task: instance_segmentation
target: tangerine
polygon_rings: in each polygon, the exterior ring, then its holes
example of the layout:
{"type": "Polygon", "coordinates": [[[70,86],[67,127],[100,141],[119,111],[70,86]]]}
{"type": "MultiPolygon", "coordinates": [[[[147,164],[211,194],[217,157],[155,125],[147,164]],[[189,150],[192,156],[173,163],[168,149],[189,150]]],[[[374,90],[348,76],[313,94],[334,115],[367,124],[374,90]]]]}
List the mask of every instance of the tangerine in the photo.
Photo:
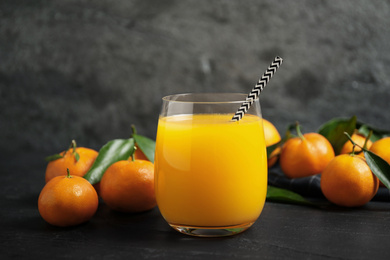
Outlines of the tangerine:
{"type": "MultiPolygon", "coordinates": [[[[281,141],[281,137],[278,131],[274,125],[269,121],[265,119],[263,119],[263,125],[265,140],[266,147],[272,146],[273,145],[281,141]]],[[[268,167],[272,167],[277,161],[279,153],[280,154],[281,149],[282,148],[278,147],[277,148],[273,150],[269,158],[268,159],[268,167]]]]}
{"type": "Polygon", "coordinates": [[[390,164],[390,137],[385,137],[374,142],[369,149],[371,151],[379,156],[383,159],[390,164]]]}
{"type": "Polygon", "coordinates": [[[280,156],[280,165],[285,175],[290,178],[297,178],[309,176],[321,173],[327,165],[335,156],[334,151],[329,141],[323,136],[317,133],[307,133],[303,135],[300,130],[299,125],[297,125],[297,129],[298,137],[290,138],[284,144],[280,156]]]}
{"type": "Polygon", "coordinates": [[[88,148],[80,147],[76,147],[74,153],[74,148],[70,148],[66,151],[61,152],[60,155],[63,157],[49,162],[46,169],[45,178],[46,183],[55,177],[62,175],[66,175],[67,168],[71,172],[73,176],[77,176],[82,177],[86,174],[93,164],[98,156],[98,152],[92,149],[88,148]],[[79,160],[77,161],[75,156],[75,152],[79,154],[79,160]]]}
{"type": "MultiPolygon", "coordinates": [[[[369,149],[371,151],[382,158],[383,159],[388,163],[390,164],[390,137],[385,137],[374,142],[369,149]]],[[[386,186],[381,182],[380,182],[380,186],[386,186]]]]}
{"type": "Polygon", "coordinates": [[[154,165],[150,161],[142,160],[122,160],[124,161],[119,161],[113,164],[107,169],[102,178],[100,184],[100,195],[103,200],[111,209],[124,212],[140,212],[152,209],[156,206],[156,202],[154,186],[154,165]]]}
{"type": "Polygon", "coordinates": [[[343,154],[335,157],[324,170],[322,173],[320,186],[325,197],[331,202],[339,206],[354,207],[362,206],[371,200],[375,195],[378,190],[379,184],[379,180],[372,172],[366,162],[364,157],[347,154],[343,154]]]}
{"type": "Polygon", "coordinates": [[[68,175],[55,177],[46,184],[40,193],[38,200],[38,209],[41,216],[45,221],[52,225],[61,227],[78,225],[87,221],[94,215],[98,207],[98,196],[92,185],[84,178],[77,176],[71,176],[68,170],[68,175]]]}
{"type": "MultiPolygon", "coordinates": [[[[363,147],[364,143],[365,143],[366,137],[362,135],[357,133],[353,133],[351,137],[351,138],[357,145],[354,150],[355,154],[359,155],[364,157],[364,153],[361,152],[362,149],[359,146],[363,147]]],[[[343,145],[343,146],[340,152],[340,154],[349,154],[351,153],[353,149],[353,146],[352,142],[348,141],[343,145]]],[[[367,140],[366,147],[368,150],[371,146],[373,141],[367,140]]]]}

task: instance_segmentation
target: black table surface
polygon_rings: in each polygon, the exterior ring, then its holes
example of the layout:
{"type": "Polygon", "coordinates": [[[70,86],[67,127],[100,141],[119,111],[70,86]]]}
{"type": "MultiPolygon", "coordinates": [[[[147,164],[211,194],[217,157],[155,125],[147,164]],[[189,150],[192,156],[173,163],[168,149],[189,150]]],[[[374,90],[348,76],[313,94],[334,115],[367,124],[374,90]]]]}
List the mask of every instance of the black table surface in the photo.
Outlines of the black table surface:
{"type": "Polygon", "coordinates": [[[40,217],[37,207],[37,199],[40,191],[44,185],[44,173],[46,164],[43,160],[44,155],[35,153],[13,155],[2,155],[0,159],[1,165],[0,214],[1,218],[0,239],[1,259],[51,259],[64,258],[89,259],[255,259],[390,259],[390,203],[382,202],[370,202],[365,207],[350,209],[331,206],[324,208],[316,208],[267,202],[259,219],[251,228],[244,233],[229,237],[215,238],[200,238],[183,235],[168,226],[156,208],[148,212],[137,214],[125,214],[112,211],[101,201],[96,215],[87,223],[74,227],[60,228],[49,225],[40,217]]]}

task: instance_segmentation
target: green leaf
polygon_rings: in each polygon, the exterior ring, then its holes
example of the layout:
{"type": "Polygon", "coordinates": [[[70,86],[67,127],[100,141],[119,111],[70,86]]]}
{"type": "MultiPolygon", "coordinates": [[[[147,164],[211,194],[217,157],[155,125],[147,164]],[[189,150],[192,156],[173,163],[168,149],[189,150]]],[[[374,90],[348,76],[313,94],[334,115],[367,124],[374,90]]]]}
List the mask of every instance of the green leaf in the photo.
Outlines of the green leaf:
{"type": "Polygon", "coordinates": [[[269,201],[294,204],[309,206],[318,206],[318,205],[305,199],[305,198],[298,194],[289,190],[283,189],[268,185],[267,194],[266,199],[269,201]]]}
{"type": "Polygon", "coordinates": [[[369,166],[371,170],[385,186],[389,189],[390,189],[390,165],[383,159],[379,156],[372,152],[365,149],[364,150],[364,154],[366,161],[369,166]]]}
{"type": "Polygon", "coordinates": [[[148,159],[150,161],[153,163],[154,163],[155,148],[155,141],[151,139],[141,135],[135,134],[133,134],[133,137],[137,146],[145,155],[148,159]]]}
{"type": "Polygon", "coordinates": [[[357,119],[355,115],[349,119],[345,119],[337,118],[331,120],[322,125],[318,131],[318,133],[324,136],[331,144],[337,156],[339,154],[343,146],[348,140],[344,133],[345,132],[352,135],[356,127],[356,123],[357,119]]]}
{"type": "Polygon", "coordinates": [[[59,159],[64,157],[60,154],[52,154],[54,155],[47,156],[45,159],[45,161],[49,162],[59,159]]]}
{"type": "Polygon", "coordinates": [[[273,145],[266,147],[267,153],[267,158],[270,158],[271,154],[275,149],[281,145],[282,141],[280,141],[278,142],[273,145]]]}
{"type": "Polygon", "coordinates": [[[76,161],[77,163],[79,161],[80,157],[79,153],[75,151],[73,154],[74,154],[76,161]]]}
{"type": "Polygon", "coordinates": [[[385,130],[381,129],[375,128],[371,126],[361,122],[357,122],[357,124],[358,132],[364,135],[364,136],[368,136],[369,132],[372,131],[372,135],[370,139],[373,143],[374,142],[380,139],[390,136],[390,131],[385,130]]]}
{"type": "Polygon", "coordinates": [[[87,179],[91,184],[95,184],[99,182],[107,168],[117,161],[126,160],[133,154],[134,150],[134,138],[128,139],[115,139],[110,141],[101,148],[97,157],[94,163],[90,169],[83,178],[87,179]]]}

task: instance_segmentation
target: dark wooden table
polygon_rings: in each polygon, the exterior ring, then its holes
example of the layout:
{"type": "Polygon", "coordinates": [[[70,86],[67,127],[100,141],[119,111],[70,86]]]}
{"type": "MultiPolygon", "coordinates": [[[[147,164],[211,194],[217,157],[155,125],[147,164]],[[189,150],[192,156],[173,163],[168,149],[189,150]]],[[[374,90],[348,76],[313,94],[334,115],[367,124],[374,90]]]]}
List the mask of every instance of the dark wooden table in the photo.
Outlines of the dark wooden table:
{"type": "Polygon", "coordinates": [[[183,235],[170,228],[162,218],[157,208],[143,214],[125,214],[112,211],[101,203],[95,216],[87,223],[72,228],[59,228],[51,226],[41,219],[37,207],[37,199],[40,191],[44,184],[44,173],[46,164],[43,160],[44,155],[35,153],[17,155],[2,155],[0,159],[1,165],[0,214],[1,218],[0,237],[1,259],[55,259],[59,258],[92,259],[260,259],[390,259],[390,203],[380,202],[372,202],[360,209],[347,209],[334,206],[323,209],[267,202],[263,212],[257,222],[247,231],[236,236],[221,238],[199,238],[183,235]]]}

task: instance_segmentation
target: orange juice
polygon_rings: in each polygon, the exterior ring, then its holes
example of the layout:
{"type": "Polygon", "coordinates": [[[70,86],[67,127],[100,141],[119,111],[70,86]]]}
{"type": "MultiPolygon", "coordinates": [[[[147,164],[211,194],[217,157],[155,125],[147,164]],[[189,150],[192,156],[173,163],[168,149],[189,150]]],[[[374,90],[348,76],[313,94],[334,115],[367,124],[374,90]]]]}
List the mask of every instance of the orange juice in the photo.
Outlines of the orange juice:
{"type": "Polygon", "coordinates": [[[155,186],[157,202],[161,213],[168,223],[175,225],[179,225],[203,227],[224,227],[252,223],[257,219],[261,212],[265,202],[267,183],[267,164],[266,151],[261,117],[246,115],[239,122],[229,122],[234,114],[195,114],[160,117],[158,125],[155,166],[155,186]]]}

